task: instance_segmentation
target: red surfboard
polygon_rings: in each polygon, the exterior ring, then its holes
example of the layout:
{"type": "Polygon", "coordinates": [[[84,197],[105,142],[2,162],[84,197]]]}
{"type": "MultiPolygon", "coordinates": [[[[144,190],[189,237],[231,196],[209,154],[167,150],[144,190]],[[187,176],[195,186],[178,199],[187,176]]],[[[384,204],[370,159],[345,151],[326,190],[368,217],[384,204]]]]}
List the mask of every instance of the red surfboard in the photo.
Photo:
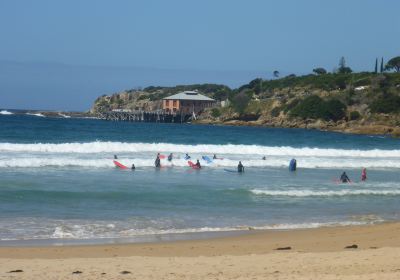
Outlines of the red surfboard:
{"type": "Polygon", "coordinates": [[[192,168],[194,169],[198,169],[200,168],[191,161],[188,161],[188,165],[192,168]]]}
{"type": "Polygon", "coordinates": [[[113,162],[115,165],[117,167],[121,169],[128,169],[128,167],[115,160],[113,160],[113,162]]]}
{"type": "Polygon", "coordinates": [[[164,155],[159,155],[160,160],[161,159],[165,159],[167,157],[164,155]]]}

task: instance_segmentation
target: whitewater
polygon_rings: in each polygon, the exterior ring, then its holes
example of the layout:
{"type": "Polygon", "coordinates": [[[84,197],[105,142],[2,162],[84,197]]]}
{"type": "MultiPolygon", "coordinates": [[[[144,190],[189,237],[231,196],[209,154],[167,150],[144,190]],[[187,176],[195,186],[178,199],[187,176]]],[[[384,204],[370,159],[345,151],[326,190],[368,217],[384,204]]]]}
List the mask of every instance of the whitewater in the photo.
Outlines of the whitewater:
{"type": "Polygon", "coordinates": [[[239,159],[248,167],[286,167],[291,158],[296,158],[300,168],[400,168],[400,150],[384,150],[380,149],[366,150],[327,149],[306,147],[302,148],[288,147],[272,147],[257,145],[235,145],[231,144],[221,145],[208,145],[204,144],[190,145],[163,143],[139,143],[94,141],[87,143],[42,143],[28,144],[0,143],[0,168],[9,167],[75,166],[105,168],[113,166],[112,159],[114,154],[119,156],[122,163],[127,164],[135,163],[136,167],[154,167],[154,160],[157,153],[162,153],[166,155],[173,153],[174,157],[173,161],[161,160],[164,166],[186,167],[188,164],[184,157],[187,152],[194,159],[199,159],[201,163],[209,168],[228,167],[235,167],[239,159]],[[215,154],[222,158],[211,163],[201,160],[203,156],[211,157],[215,154]]]}

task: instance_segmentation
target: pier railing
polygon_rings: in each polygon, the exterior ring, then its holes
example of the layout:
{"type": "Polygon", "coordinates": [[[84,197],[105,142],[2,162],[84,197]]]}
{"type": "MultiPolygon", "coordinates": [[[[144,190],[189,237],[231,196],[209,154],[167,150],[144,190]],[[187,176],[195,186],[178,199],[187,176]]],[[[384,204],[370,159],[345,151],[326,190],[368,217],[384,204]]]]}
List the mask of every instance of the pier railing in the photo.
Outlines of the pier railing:
{"type": "Polygon", "coordinates": [[[140,122],[144,122],[177,123],[184,123],[192,120],[192,114],[184,114],[180,112],[168,112],[164,110],[156,110],[152,111],[136,110],[115,109],[111,111],[98,112],[98,118],[110,121],[119,121],[140,122]]]}

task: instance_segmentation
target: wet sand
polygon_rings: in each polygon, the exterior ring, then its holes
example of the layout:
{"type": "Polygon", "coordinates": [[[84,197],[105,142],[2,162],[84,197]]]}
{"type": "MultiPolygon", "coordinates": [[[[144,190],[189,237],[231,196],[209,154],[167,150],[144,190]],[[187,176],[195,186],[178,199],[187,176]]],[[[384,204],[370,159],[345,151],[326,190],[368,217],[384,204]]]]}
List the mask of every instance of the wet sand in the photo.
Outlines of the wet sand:
{"type": "Polygon", "coordinates": [[[135,244],[71,246],[23,247],[0,247],[0,279],[381,279],[400,279],[400,223],[386,223],[377,225],[322,228],[316,229],[281,231],[250,231],[244,235],[201,240],[135,244]],[[353,244],[358,248],[344,248],[353,244]],[[23,272],[9,272],[19,270],[23,272]]]}

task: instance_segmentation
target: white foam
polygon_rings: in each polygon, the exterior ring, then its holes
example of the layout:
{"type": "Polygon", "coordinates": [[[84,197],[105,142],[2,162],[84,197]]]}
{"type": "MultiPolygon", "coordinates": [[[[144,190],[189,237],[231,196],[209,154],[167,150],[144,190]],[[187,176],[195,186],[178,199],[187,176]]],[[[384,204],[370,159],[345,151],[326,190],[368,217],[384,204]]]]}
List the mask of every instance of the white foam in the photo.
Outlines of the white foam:
{"type": "Polygon", "coordinates": [[[40,117],[46,117],[46,116],[40,113],[26,113],[26,115],[28,115],[40,117]]]}
{"type": "Polygon", "coordinates": [[[0,115],[13,115],[13,113],[6,110],[1,110],[0,113],[0,115]]]}
{"type": "Polygon", "coordinates": [[[250,192],[256,195],[275,196],[301,197],[328,197],[339,196],[362,195],[376,195],[385,196],[396,195],[400,195],[400,190],[370,190],[366,189],[362,190],[355,190],[347,189],[328,191],[306,190],[288,190],[284,191],[276,190],[270,190],[254,189],[250,192]]]}
{"type": "Polygon", "coordinates": [[[58,115],[64,118],[70,118],[72,117],[61,113],[58,113],[58,115]]]}
{"type": "Polygon", "coordinates": [[[208,145],[204,144],[192,145],[161,143],[137,143],[115,142],[108,142],[94,141],[96,142],[78,143],[64,143],[58,144],[42,143],[28,144],[0,143],[0,151],[41,152],[64,153],[98,153],[151,152],[155,153],[160,152],[186,153],[209,154],[224,154],[229,155],[233,154],[242,155],[256,155],[298,157],[339,157],[343,158],[350,157],[373,158],[400,158],[400,150],[384,150],[380,149],[364,150],[353,149],[353,150],[338,149],[302,148],[272,146],[246,145],[235,145],[231,144],[221,145],[208,145]]]}

